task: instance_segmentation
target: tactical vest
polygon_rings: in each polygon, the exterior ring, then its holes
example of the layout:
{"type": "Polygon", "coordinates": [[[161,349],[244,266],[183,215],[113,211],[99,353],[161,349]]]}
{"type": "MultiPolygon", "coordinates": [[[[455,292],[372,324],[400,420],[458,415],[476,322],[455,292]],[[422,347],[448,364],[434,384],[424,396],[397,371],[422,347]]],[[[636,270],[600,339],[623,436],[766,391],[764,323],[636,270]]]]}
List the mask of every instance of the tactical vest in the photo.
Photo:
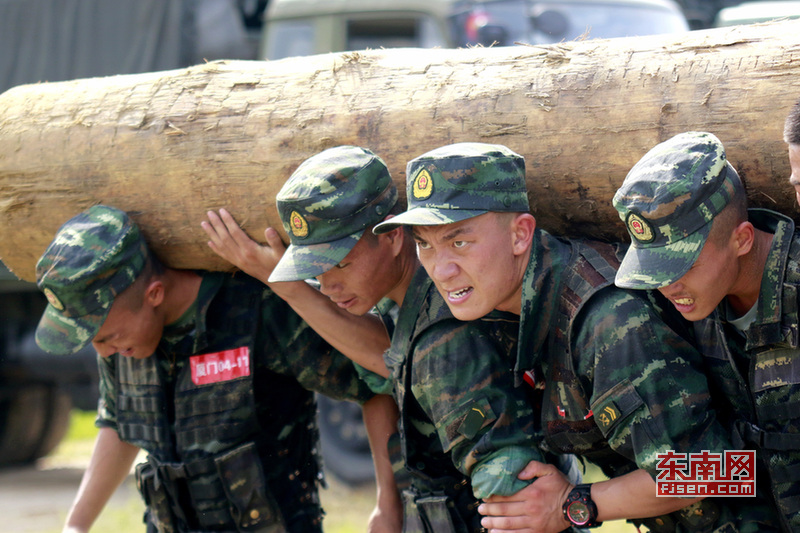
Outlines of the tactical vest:
{"type": "MultiPolygon", "coordinates": [[[[259,422],[253,385],[255,336],[260,320],[260,299],[264,289],[245,279],[227,279],[213,298],[206,312],[206,330],[198,337],[190,335],[172,352],[157,355],[185,362],[171,380],[155,356],[140,360],[116,356],[117,420],[120,438],[150,452],[148,461],[137,466],[137,483],[148,507],[149,518],[160,532],[232,531],[276,532],[320,530],[316,490],[318,464],[312,452],[317,436],[315,429],[298,431],[289,436],[265,435],[259,422]],[[287,523],[310,504],[311,510],[307,523],[287,529],[287,523]],[[274,468],[275,463],[293,465],[286,480],[277,475],[286,468],[274,468]],[[249,295],[250,302],[242,302],[242,295],[249,295]]],[[[259,368],[259,387],[271,392],[270,408],[298,419],[313,418],[316,407],[312,395],[295,381],[259,368]]]]}
{"type": "Polygon", "coordinates": [[[429,294],[436,295],[432,282],[420,267],[411,283],[414,293],[406,295],[399,314],[390,349],[385,356],[395,384],[395,397],[399,407],[400,449],[406,471],[410,478],[411,486],[403,492],[404,516],[404,533],[466,533],[482,530],[480,523],[481,516],[477,512],[478,501],[474,498],[470,480],[455,468],[449,454],[433,458],[423,450],[419,443],[426,443],[431,439],[437,439],[434,431],[432,436],[423,435],[412,419],[412,414],[424,416],[411,391],[412,359],[411,354],[417,337],[429,327],[444,320],[455,320],[444,303],[436,309],[432,309],[429,294]]]}
{"type": "MultiPolygon", "coordinates": [[[[607,476],[616,477],[637,469],[636,464],[616,453],[611,447],[595,421],[589,400],[575,370],[571,345],[571,338],[574,321],[587,301],[598,292],[613,285],[622,251],[615,245],[586,241],[574,241],[571,246],[571,255],[562,277],[556,313],[554,313],[548,350],[550,354],[546,359],[544,394],[545,401],[542,407],[542,418],[548,447],[554,452],[573,453],[585,458],[598,465],[607,476]]],[[[673,533],[677,531],[735,533],[736,529],[729,524],[713,528],[719,516],[719,507],[711,500],[703,500],[679,511],[666,515],[644,519],[630,520],[637,525],[646,525],[652,533],[673,533]]],[[[623,418],[638,406],[623,403],[618,406],[623,418]]]]}
{"type": "Polygon", "coordinates": [[[785,273],[782,285],[780,331],[763,347],[744,353],[741,344],[733,347],[725,339],[740,333],[714,316],[694,324],[713,378],[713,384],[721,389],[721,396],[729,400],[733,408],[734,443],[737,447],[756,449],[759,462],[757,481],[769,477],[768,491],[773,495],[785,527],[793,531],[800,529],[800,408],[800,342],[798,330],[798,306],[800,302],[800,239],[796,233],[792,240],[785,266],[781,271],[785,273]]]}
{"type": "Polygon", "coordinates": [[[617,266],[615,250],[612,246],[599,243],[577,241],[572,243],[570,258],[560,280],[559,299],[552,320],[548,349],[551,356],[545,359],[546,375],[542,416],[546,441],[550,449],[564,453],[577,454],[603,466],[604,472],[610,476],[620,475],[636,468],[611,450],[594,419],[589,402],[576,372],[570,347],[573,322],[585,303],[596,293],[606,287],[612,286],[617,266]]]}

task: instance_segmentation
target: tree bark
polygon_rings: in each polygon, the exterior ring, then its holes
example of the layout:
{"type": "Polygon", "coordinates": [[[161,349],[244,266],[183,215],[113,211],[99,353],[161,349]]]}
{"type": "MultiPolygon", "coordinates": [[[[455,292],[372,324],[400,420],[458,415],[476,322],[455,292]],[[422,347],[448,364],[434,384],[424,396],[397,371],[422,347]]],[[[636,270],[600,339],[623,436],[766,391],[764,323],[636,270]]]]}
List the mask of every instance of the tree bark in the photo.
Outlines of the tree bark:
{"type": "Polygon", "coordinates": [[[745,180],[752,204],[795,214],[786,147],[782,139],[783,121],[800,94],[800,21],[788,22],[693,32],[677,35],[569,42],[555,45],[447,50],[382,50],[333,54],[268,62],[215,62],[183,70],[22,86],[0,95],[0,259],[21,278],[33,280],[36,261],[63,222],[91,204],[106,203],[131,212],[161,259],[176,268],[228,269],[208,248],[200,224],[208,209],[229,208],[252,237],[262,241],[265,226],[281,227],[273,199],[288,176],[305,158],[335,145],[352,144],[370,148],[384,158],[405,199],[405,162],[429,150],[452,142],[477,141],[503,144],[525,156],[531,208],[540,226],[559,235],[628,239],[610,200],[632,165],[652,146],[682,131],[703,130],[716,134],[726,146],[729,159],[745,180]]]}

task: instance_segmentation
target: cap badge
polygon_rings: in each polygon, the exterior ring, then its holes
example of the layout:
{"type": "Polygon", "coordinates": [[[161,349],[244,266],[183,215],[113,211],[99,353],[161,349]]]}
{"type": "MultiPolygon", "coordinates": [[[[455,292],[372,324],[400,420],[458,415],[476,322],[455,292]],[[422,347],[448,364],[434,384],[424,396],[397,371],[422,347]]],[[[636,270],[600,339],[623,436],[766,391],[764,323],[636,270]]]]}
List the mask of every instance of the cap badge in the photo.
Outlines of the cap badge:
{"type": "Polygon", "coordinates": [[[648,243],[654,241],[654,233],[651,224],[646,220],[640,216],[634,213],[630,213],[628,217],[627,224],[629,230],[633,238],[642,243],[648,243]]]}
{"type": "Polygon", "coordinates": [[[290,227],[292,232],[296,237],[303,238],[308,236],[309,231],[307,222],[302,215],[300,215],[297,211],[293,211],[290,216],[290,227]]]}
{"type": "Polygon", "coordinates": [[[417,174],[414,180],[412,193],[414,198],[422,200],[430,197],[433,191],[433,185],[431,177],[427,170],[421,169],[417,174]]]}
{"type": "Polygon", "coordinates": [[[53,307],[59,311],[64,311],[64,306],[63,304],[50,288],[45,288],[43,292],[45,296],[48,301],[53,307]]]}

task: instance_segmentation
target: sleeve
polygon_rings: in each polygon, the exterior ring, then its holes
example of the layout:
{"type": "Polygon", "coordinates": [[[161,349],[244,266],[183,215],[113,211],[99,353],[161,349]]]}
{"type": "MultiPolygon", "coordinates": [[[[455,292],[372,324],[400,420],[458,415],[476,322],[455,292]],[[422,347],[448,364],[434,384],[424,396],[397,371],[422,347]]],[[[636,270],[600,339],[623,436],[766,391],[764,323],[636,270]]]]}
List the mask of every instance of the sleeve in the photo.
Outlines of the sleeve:
{"type": "Polygon", "coordinates": [[[115,354],[109,357],[103,357],[97,356],[97,360],[99,376],[99,395],[97,416],[95,422],[95,426],[99,428],[108,427],[117,430],[116,407],[115,367],[115,358],[119,356],[115,354]]]}
{"type": "Polygon", "coordinates": [[[530,460],[544,460],[538,446],[540,437],[535,428],[533,413],[524,389],[513,387],[513,375],[507,362],[509,354],[503,354],[480,325],[480,321],[467,323],[449,320],[432,326],[420,336],[414,347],[412,373],[412,391],[417,401],[434,425],[443,450],[451,453],[454,466],[463,473],[470,476],[476,498],[486,498],[494,494],[512,495],[531,483],[517,479],[518,474],[530,460]]]}
{"type": "Polygon", "coordinates": [[[375,395],[367,384],[360,379],[354,364],[346,357],[334,349],[312,329],[281,299],[267,289],[262,307],[262,319],[256,346],[267,351],[265,359],[269,368],[278,373],[294,377],[304,388],[318,392],[337,400],[348,400],[362,404],[375,395]]]}
{"type": "Polygon", "coordinates": [[[393,393],[393,382],[390,378],[386,378],[369,370],[354,362],[354,365],[360,378],[367,384],[371,391],[377,394],[392,395],[393,393]]]}
{"type": "Polygon", "coordinates": [[[629,291],[610,287],[595,295],[582,311],[574,331],[572,348],[578,375],[592,382],[586,389],[592,391],[590,402],[595,421],[613,449],[656,477],[657,455],[670,450],[687,453],[705,450],[718,451],[730,448],[729,435],[716,417],[704,371],[702,357],[689,341],[666,323],[664,313],[669,311],[656,303],[646,291],[629,291]]]}

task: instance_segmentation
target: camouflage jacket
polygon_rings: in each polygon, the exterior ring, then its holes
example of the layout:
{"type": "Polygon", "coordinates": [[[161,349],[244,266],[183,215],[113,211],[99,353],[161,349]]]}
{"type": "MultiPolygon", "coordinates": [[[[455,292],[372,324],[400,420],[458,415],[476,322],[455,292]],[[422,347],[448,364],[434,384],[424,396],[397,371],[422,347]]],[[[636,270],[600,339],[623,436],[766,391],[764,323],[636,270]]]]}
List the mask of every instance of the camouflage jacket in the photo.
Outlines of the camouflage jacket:
{"type": "Polygon", "coordinates": [[[461,322],[452,316],[446,304],[423,269],[419,267],[406,294],[397,319],[390,350],[385,354],[401,415],[401,432],[407,465],[415,474],[435,478],[444,474],[470,477],[475,498],[484,498],[493,494],[510,495],[527,485],[515,477],[530,460],[543,460],[538,445],[540,436],[535,426],[526,391],[514,387],[510,370],[517,325],[517,316],[497,313],[475,322],[461,322]]]}
{"type": "MultiPolygon", "coordinates": [[[[306,531],[321,518],[316,487],[321,475],[315,451],[318,447],[313,389],[340,398],[364,401],[373,395],[360,381],[350,361],[330,349],[291,309],[260,282],[248,277],[205,272],[196,303],[175,323],[166,327],[156,353],[146,360],[134,360],[116,355],[100,360],[101,398],[97,426],[115,428],[123,438],[152,453],[149,462],[164,470],[184,463],[186,471],[202,469],[209,459],[217,462],[249,443],[254,443],[259,458],[253,476],[265,478],[290,531],[306,531]],[[213,374],[209,352],[218,359],[219,354],[245,349],[249,351],[250,371],[228,376],[219,368],[237,368],[244,359],[216,361],[213,374]],[[162,403],[148,408],[153,401],[162,403]]],[[[214,481],[204,480],[205,489],[192,490],[192,476],[187,480],[193,509],[176,509],[190,527],[197,527],[191,511],[202,508],[195,499],[202,490],[211,495],[214,481]]],[[[242,465],[237,457],[237,472],[253,471],[254,464],[242,465]]],[[[219,506],[210,500],[207,507],[213,511],[219,506]]]]}
{"type": "MultiPolygon", "coordinates": [[[[657,454],[673,449],[682,453],[731,449],[728,429],[717,420],[704,371],[703,358],[691,342],[691,331],[673,308],[656,292],[617,289],[613,284],[613,271],[605,274],[590,267],[614,265],[615,248],[597,243],[589,247],[600,254],[586,253],[587,243],[564,241],[537,230],[522,290],[522,307],[517,364],[518,371],[533,370],[534,380],[545,389],[542,415],[547,441],[553,452],[576,453],[594,462],[611,478],[640,467],[656,477],[657,454]],[[581,268],[587,269],[585,287],[568,285],[566,273],[581,268]],[[565,329],[560,315],[567,309],[571,316],[565,329]]],[[[760,503],[719,501],[717,506],[722,513],[716,524],[735,521],[739,531],[767,531],[770,518],[769,509],[760,503]]],[[[684,516],[678,519],[682,526],[670,526],[667,531],[710,531],[714,524],[695,525],[684,516]]]]}
{"type": "Polygon", "coordinates": [[[788,217],[768,210],[750,209],[750,220],[755,227],[774,235],[763,274],[754,322],[742,333],[726,321],[725,301],[708,319],[695,324],[709,368],[713,394],[721,399],[736,428],[737,443],[757,450],[761,462],[757,471],[757,480],[766,482],[784,520],[784,527],[791,531],[800,531],[800,412],[800,328],[798,313],[800,305],[800,233],[796,232],[794,222],[788,217]]]}

